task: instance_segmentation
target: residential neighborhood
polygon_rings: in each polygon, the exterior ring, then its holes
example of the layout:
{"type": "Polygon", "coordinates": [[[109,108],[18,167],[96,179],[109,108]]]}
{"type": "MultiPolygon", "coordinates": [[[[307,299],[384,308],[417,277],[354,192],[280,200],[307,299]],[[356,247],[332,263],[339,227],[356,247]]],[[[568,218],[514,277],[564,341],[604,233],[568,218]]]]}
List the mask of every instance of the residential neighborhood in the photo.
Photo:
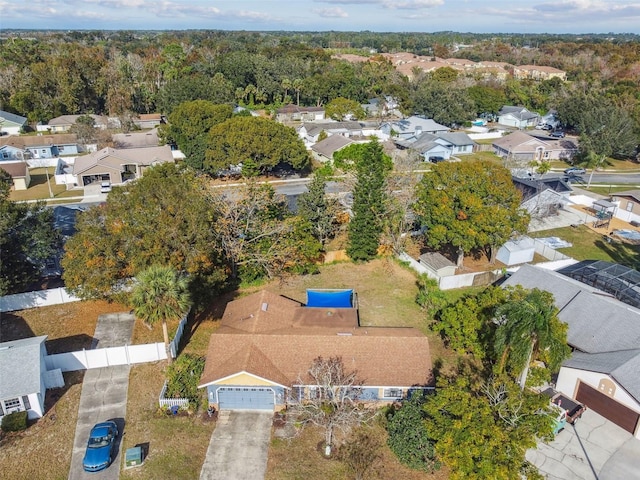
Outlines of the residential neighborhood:
{"type": "Polygon", "coordinates": [[[344,38],[336,32],[177,31],[173,32],[37,31],[10,31],[0,37],[0,77],[14,79],[0,87],[0,468],[13,478],[234,479],[404,478],[426,480],[457,478],[640,479],[640,308],[639,111],[631,86],[638,59],[635,38],[527,37],[359,32],[344,38]],[[43,58],[59,73],[45,87],[35,80],[43,58]]]}

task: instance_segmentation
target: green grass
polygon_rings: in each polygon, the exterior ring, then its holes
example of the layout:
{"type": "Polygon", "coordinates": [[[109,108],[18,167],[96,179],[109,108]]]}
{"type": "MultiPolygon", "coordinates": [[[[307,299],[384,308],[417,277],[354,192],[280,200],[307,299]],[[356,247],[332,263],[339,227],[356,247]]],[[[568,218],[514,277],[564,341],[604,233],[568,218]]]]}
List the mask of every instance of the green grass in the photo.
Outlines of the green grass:
{"type": "Polygon", "coordinates": [[[604,240],[602,235],[595,232],[582,224],[577,227],[568,227],[531,233],[531,237],[550,237],[555,236],[572,243],[571,247],[558,249],[558,251],[578,260],[602,260],[619,264],[638,269],[640,266],[640,246],[617,242],[608,243],[604,240]]]}
{"type": "Polygon", "coordinates": [[[65,185],[56,185],[54,175],[55,167],[39,168],[30,169],[31,182],[27,190],[13,191],[10,194],[10,200],[15,201],[40,200],[38,199],[48,200],[52,198],[57,199],[63,199],[68,197],[83,196],[83,190],[67,190],[65,185]],[[47,169],[49,174],[49,185],[47,185],[47,169]],[[50,186],[53,197],[51,196],[49,186],[50,186]]]}

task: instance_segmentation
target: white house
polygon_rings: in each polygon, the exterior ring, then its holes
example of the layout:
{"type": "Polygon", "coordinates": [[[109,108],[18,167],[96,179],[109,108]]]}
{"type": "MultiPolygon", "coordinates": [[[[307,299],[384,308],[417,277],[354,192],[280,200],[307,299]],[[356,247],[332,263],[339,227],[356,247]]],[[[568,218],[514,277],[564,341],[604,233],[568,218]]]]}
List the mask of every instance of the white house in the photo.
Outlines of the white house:
{"type": "Polygon", "coordinates": [[[531,112],[524,107],[510,106],[503,106],[499,112],[498,119],[499,124],[523,129],[529,127],[534,127],[539,123],[540,115],[534,112],[531,112]]]}
{"type": "Polygon", "coordinates": [[[27,124],[27,118],[11,113],[0,110],[0,134],[18,135],[21,131],[27,124]]]}
{"type": "Polygon", "coordinates": [[[391,136],[395,136],[399,139],[409,139],[413,137],[417,138],[424,133],[436,134],[449,132],[449,128],[434,121],[420,116],[412,116],[405,119],[386,123],[381,126],[381,130],[386,134],[391,136]]]}

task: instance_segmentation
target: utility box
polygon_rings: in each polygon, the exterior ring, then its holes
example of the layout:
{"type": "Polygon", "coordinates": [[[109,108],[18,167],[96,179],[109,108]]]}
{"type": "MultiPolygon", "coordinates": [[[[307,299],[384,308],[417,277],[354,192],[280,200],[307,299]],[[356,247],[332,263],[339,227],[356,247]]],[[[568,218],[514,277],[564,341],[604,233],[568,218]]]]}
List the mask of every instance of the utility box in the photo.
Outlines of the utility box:
{"type": "Polygon", "coordinates": [[[142,465],[143,461],[143,454],[142,447],[136,446],[137,447],[127,448],[125,455],[125,468],[130,468],[142,465]]]}

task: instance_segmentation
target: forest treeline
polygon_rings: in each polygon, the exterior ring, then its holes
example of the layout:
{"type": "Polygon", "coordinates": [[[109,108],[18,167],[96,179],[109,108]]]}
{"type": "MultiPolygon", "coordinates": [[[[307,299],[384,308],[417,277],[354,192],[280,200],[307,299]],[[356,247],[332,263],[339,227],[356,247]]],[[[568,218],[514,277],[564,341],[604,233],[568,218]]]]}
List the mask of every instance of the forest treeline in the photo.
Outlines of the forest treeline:
{"type": "Polygon", "coordinates": [[[396,97],[406,113],[431,113],[425,104],[438,97],[443,105],[456,103],[463,111],[454,115],[463,121],[485,111],[495,111],[502,103],[522,105],[539,112],[554,108],[574,95],[588,93],[608,100],[629,112],[637,131],[640,123],[640,37],[633,35],[500,35],[452,33],[296,32],[194,31],[177,32],[95,31],[43,32],[5,31],[0,41],[0,109],[26,116],[32,124],[66,114],[94,113],[121,116],[157,112],[167,114],[184,101],[203,99],[217,104],[235,103],[273,109],[285,104],[324,105],[339,97],[364,103],[367,99],[390,95],[396,97]],[[402,51],[431,56],[503,61],[515,65],[532,64],[553,66],[567,72],[568,82],[481,78],[458,73],[422,75],[410,81],[375,54],[402,51]],[[378,61],[350,63],[332,58],[337,51],[371,56],[378,61]]]}

